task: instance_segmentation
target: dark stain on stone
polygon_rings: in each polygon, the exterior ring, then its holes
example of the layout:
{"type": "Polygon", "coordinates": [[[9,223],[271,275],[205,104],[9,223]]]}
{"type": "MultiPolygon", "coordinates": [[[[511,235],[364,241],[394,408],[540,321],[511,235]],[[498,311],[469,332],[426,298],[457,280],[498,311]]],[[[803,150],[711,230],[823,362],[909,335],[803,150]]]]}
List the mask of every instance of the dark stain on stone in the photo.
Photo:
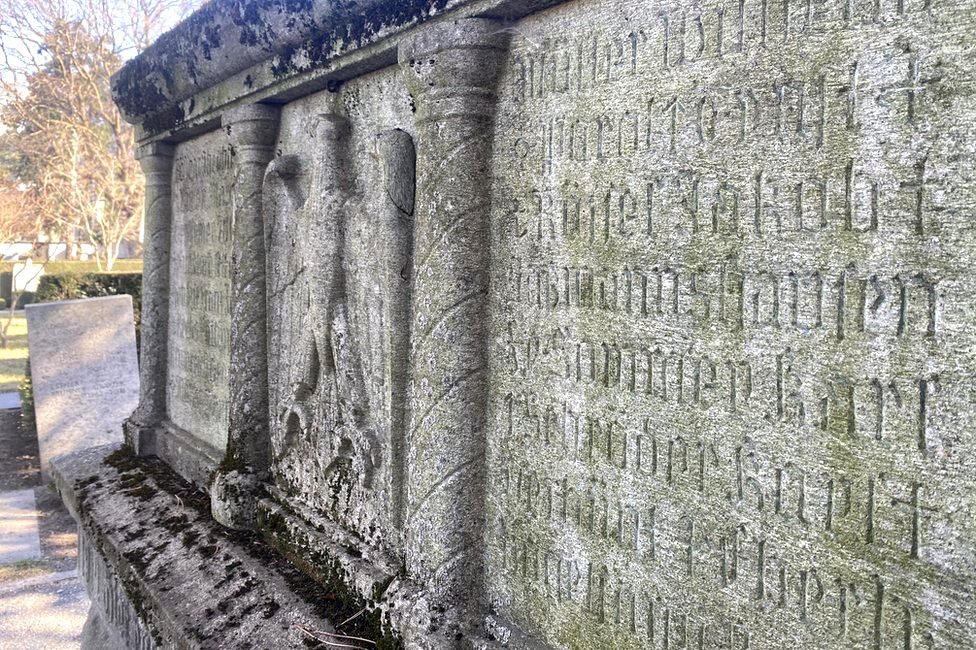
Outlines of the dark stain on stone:
{"type": "MultiPolygon", "coordinates": [[[[343,572],[335,559],[313,548],[307,540],[292,534],[284,517],[264,511],[261,515],[260,528],[266,539],[278,553],[282,553],[295,566],[287,565],[292,570],[282,574],[291,589],[302,595],[305,600],[320,603],[319,615],[331,620],[345,620],[354,613],[360,613],[362,609],[370,610],[369,604],[347,587],[343,572]]],[[[358,617],[340,631],[345,634],[374,639],[377,647],[382,650],[398,650],[403,647],[402,642],[383,627],[380,612],[375,610],[358,617]]]]}
{"type": "Polygon", "coordinates": [[[276,603],[278,602],[272,598],[269,598],[263,605],[261,614],[263,619],[269,619],[273,617],[281,608],[280,604],[276,603]]]}
{"type": "Polygon", "coordinates": [[[186,116],[181,105],[177,103],[171,105],[158,113],[148,116],[143,122],[143,126],[147,132],[158,133],[178,126],[185,121],[186,116]]]}
{"type": "Polygon", "coordinates": [[[196,531],[188,530],[183,532],[182,540],[183,546],[187,548],[191,548],[195,545],[199,535],[196,531]]]}
{"type": "Polygon", "coordinates": [[[83,489],[93,485],[99,481],[98,476],[90,476],[89,478],[77,480],[75,483],[75,489],[83,489]]]}
{"type": "Polygon", "coordinates": [[[209,61],[211,57],[212,48],[219,48],[221,44],[220,26],[212,24],[204,27],[202,31],[201,48],[205,59],[209,61]]]}

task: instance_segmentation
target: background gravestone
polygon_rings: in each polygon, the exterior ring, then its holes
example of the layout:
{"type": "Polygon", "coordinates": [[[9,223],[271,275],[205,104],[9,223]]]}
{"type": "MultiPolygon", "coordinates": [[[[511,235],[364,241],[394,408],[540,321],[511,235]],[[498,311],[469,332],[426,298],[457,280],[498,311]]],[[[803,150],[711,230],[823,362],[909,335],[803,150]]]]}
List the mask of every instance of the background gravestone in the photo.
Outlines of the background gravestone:
{"type": "Polygon", "coordinates": [[[108,297],[30,305],[26,307],[31,372],[42,474],[46,476],[53,458],[67,453],[122,440],[121,425],[137,406],[139,384],[131,296],[121,295],[108,297]]]}
{"type": "Polygon", "coordinates": [[[36,292],[39,285],[40,279],[45,273],[44,264],[34,264],[30,259],[25,262],[21,262],[14,264],[12,274],[12,293],[31,292],[36,292]]]}

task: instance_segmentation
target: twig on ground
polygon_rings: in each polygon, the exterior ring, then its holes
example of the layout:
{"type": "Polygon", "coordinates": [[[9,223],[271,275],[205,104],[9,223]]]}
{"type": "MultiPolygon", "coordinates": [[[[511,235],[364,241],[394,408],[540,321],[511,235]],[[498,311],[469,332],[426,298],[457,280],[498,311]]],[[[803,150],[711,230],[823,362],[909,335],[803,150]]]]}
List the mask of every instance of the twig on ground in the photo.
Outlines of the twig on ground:
{"type": "Polygon", "coordinates": [[[306,635],[318,642],[328,647],[335,648],[341,648],[351,650],[369,650],[359,645],[352,645],[333,642],[319,636],[319,634],[345,640],[362,640],[371,643],[373,642],[363,639],[356,639],[356,637],[348,637],[341,635],[332,634],[316,630],[316,631],[311,630],[302,625],[297,624],[293,626],[306,635]]]}
{"type": "Polygon", "coordinates": [[[364,608],[359,611],[342,622],[335,627],[337,628],[341,628],[350,622],[354,620],[363,614],[368,610],[365,606],[364,608]]]}
{"type": "Polygon", "coordinates": [[[322,634],[332,637],[348,640],[353,640],[362,642],[367,643],[373,645],[377,645],[374,641],[364,638],[347,635],[322,632],[322,634]]]}

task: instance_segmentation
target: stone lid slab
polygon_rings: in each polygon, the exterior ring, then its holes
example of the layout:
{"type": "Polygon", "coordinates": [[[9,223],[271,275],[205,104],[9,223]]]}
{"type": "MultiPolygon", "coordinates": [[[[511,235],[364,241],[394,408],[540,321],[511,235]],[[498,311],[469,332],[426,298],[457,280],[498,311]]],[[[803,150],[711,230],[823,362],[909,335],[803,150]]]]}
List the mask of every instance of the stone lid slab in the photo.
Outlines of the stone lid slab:
{"type": "MultiPolygon", "coordinates": [[[[328,59],[341,50],[356,47],[395,27],[407,26],[441,12],[450,5],[465,4],[446,0],[350,0],[277,0],[262,2],[239,0],[216,0],[207,4],[122,68],[112,79],[113,98],[128,121],[135,123],[167,109],[182,110],[175,104],[228,77],[275,55],[286,54],[308,40],[309,66],[328,59]]],[[[167,116],[178,121],[178,116],[167,116]]]]}

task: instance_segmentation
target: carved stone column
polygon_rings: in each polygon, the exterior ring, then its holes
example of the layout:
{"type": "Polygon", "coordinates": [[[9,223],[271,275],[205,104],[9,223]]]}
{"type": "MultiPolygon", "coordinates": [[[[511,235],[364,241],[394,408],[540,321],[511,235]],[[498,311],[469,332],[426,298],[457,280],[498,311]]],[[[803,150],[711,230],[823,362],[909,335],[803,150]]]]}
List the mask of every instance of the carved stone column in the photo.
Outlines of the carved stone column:
{"type": "Polygon", "coordinates": [[[234,150],[236,174],[233,196],[233,258],[230,368],[230,406],[228,441],[224,459],[211,486],[212,511],[215,519],[231,528],[250,528],[253,524],[255,503],[260,482],[267,479],[270,450],[268,395],[266,259],[266,240],[262,210],[263,179],[268,165],[274,155],[280,112],[276,106],[253,104],[226,112],[223,117],[223,126],[234,150]]]}
{"type": "Polygon", "coordinates": [[[400,48],[399,61],[417,106],[415,239],[411,339],[411,407],[407,438],[406,559],[409,574],[443,603],[476,609],[483,603],[483,552],[486,434],[489,247],[490,239],[490,160],[496,83],[508,42],[498,23],[481,19],[465,19],[429,27],[400,48]]]}
{"type": "Polygon", "coordinates": [[[146,238],[144,252],[140,368],[140,401],[136,410],[124,425],[126,441],[138,455],[152,455],[156,453],[156,430],[166,415],[167,355],[169,283],[169,261],[171,238],[172,204],[172,178],[174,145],[162,142],[155,142],[139,147],[137,156],[145,176],[145,228],[146,238]]]}

